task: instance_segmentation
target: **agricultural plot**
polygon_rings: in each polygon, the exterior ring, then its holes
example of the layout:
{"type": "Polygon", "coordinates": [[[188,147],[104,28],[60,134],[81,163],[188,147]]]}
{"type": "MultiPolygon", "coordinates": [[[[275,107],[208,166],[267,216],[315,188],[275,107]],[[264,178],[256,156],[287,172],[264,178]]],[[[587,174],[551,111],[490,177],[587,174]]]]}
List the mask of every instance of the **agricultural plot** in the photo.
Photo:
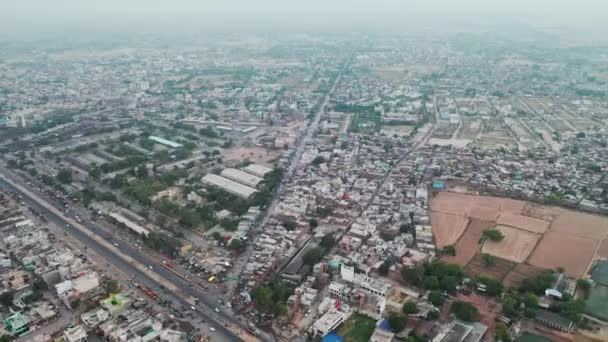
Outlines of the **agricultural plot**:
{"type": "Polygon", "coordinates": [[[563,210],[551,224],[551,231],[574,235],[600,241],[608,235],[608,221],[603,217],[595,215],[577,212],[569,210],[563,210]]]}
{"type": "Polygon", "coordinates": [[[545,270],[530,265],[524,264],[518,264],[514,269],[510,271],[503,281],[504,286],[508,288],[516,288],[520,286],[521,282],[526,279],[530,279],[542,274],[545,270]]]}
{"type": "Polygon", "coordinates": [[[497,258],[493,264],[489,265],[484,261],[482,253],[477,253],[474,257],[465,267],[464,269],[467,275],[471,277],[484,276],[489,277],[493,279],[502,280],[516,264],[508,260],[497,258]]]}
{"type": "Polygon", "coordinates": [[[475,220],[471,220],[465,232],[455,245],[456,251],[456,256],[447,256],[441,259],[445,261],[445,262],[457,264],[464,267],[475,255],[479,247],[479,242],[482,236],[483,231],[493,226],[493,222],[488,221],[475,220]]]}
{"type": "Polygon", "coordinates": [[[543,220],[531,217],[516,214],[507,212],[502,212],[498,218],[497,223],[501,225],[509,226],[529,231],[530,232],[540,234],[544,233],[549,227],[550,222],[543,220]]]}
{"type": "Polygon", "coordinates": [[[431,202],[432,215],[431,224],[438,248],[454,243],[456,250],[456,256],[443,256],[444,261],[468,267],[475,273],[479,272],[475,259],[478,253],[486,253],[509,262],[518,264],[527,263],[506,277],[508,284],[518,284],[522,276],[529,272],[535,274],[538,269],[554,269],[563,266],[568,275],[577,278],[584,275],[592,261],[597,258],[608,258],[608,219],[601,216],[574,211],[553,206],[545,206],[516,200],[449,192],[440,192],[431,202]],[[505,238],[499,242],[485,241],[483,246],[479,245],[483,230],[495,226],[504,233],[505,238]],[[467,219],[469,223],[466,228],[462,228],[467,219]]]}
{"type": "Polygon", "coordinates": [[[455,244],[465,230],[469,221],[469,219],[463,216],[435,212],[431,212],[431,225],[436,244],[439,249],[449,245],[455,244]]]}
{"type": "Polygon", "coordinates": [[[486,240],[482,248],[482,252],[490,254],[500,258],[512,261],[518,263],[524,262],[533,251],[540,237],[540,235],[532,233],[522,230],[505,226],[497,226],[494,228],[504,233],[504,239],[500,241],[496,241],[486,240]]]}
{"type": "Polygon", "coordinates": [[[555,269],[559,267],[563,267],[567,275],[578,279],[584,275],[593,258],[598,242],[587,238],[555,232],[551,230],[544,234],[541,240],[528,261],[531,265],[547,269],[555,269]]]}

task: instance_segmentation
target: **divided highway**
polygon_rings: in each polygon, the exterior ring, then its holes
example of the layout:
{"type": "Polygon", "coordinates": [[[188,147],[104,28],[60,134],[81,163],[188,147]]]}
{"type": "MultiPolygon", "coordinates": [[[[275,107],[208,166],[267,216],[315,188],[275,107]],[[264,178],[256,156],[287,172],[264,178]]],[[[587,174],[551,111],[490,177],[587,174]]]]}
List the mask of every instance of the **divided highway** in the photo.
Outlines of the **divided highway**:
{"type": "MultiPolygon", "coordinates": [[[[209,334],[224,341],[238,341],[243,340],[233,330],[241,331],[245,335],[246,326],[224,312],[212,313],[212,308],[217,304],[207,299],[203,291],[164,267],[155,260],[141,252],[126,242],[117,239],[112,243],[105,240],[105,231],[93,224],[89,223],[81,224],[66,216],[58,209],[48,203],[25,184],[15,177],[9,177],[7,173],[0,173],[0,187],[21,195],[25,203],[33,209],[39,212],[50,221],[60,227],[64,227],[66,232],[106,259],[108,263],[119,269],[126,274],[132,275],[136,281],[159,292],[163,298],[168,298],[171,302],[176,303],[189,307],[188,299],[192,296],[200,299],[200,303],[207,307],[205,308],[197,307],[197,313],[211,326],[215,328],[215,332],[203,331],[204,334],[209,334]]],[[[265,338],[266,341],[272,338],[265,338]]]]}

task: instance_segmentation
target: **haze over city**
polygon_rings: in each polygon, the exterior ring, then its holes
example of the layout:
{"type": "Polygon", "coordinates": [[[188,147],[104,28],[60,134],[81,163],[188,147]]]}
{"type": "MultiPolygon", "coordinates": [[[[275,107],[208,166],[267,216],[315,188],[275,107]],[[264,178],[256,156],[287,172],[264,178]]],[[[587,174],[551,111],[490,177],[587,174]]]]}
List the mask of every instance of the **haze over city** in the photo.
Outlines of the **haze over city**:
{"type": "Polygon", "coordinates": [[[606,1],[492,0],[225,0],[221,1],[193,0],[17,0],[0,2],[0,341],[128,342],[234,341],[295,342],[608,342],[608,26],[606,1]]]}

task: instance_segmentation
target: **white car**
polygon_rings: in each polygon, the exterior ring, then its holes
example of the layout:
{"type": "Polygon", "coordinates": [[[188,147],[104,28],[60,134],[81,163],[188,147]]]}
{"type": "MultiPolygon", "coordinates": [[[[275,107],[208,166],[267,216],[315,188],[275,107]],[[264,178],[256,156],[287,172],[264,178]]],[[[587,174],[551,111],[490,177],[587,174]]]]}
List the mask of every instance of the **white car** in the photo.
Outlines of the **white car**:
{"type": "Polygon", "coordinates": [[[191,306],[191,310],[196,311],[196,307],[195,306],[191,306]]]}
{"type": "Polygon", "coordinates": [[[216,330],[214,327],[210,327],[209,330],[213,332],[216,330]]]}
{"type": "Polygon", "coordinates": [[[217,308],[217,307],[213,310],[218,313],[221,311],[217,308]]]}

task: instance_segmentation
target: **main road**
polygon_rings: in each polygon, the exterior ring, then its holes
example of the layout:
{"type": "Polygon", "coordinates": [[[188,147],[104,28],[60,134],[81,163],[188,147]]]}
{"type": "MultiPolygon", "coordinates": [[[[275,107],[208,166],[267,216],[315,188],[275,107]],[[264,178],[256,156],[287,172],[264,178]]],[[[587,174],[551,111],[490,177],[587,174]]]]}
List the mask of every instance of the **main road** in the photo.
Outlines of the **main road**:
{"type": "MultiPolygon", "coordinates": [[[[314,134],[319,124],[320,120],[331,97],[336,87],[339,83],[344,71],[349,65],[352,57],[348,57],[344,63],[338,75],[335,79],[330,89],[325,95],[321,104],[312,121],[307,127],[305,134],[298,142],[294,155],[290,161],[289,165],[283,174],[281,181],[276,187],[273,193],[272,197],[263,214],[254,228],[254,233],[266,225],[279,201],[285,183],[291,180],[299,164],[306,146],[314,134]]],[[[235,263],[231,273],[237,276],[242,272],[242,269],[252,254],[252,250],[250,247],[235,263]]]]}
{"type": "MultiPolygon", "coordinates": [[[[171,302],[186,307],[190,307],[189,298],[194,297],[199,298],[201,304],[195,308],[197,313],[211,326],[215,328],[215,332],[202,332],[214,336],[223,341],[239,341],[244,339],[240,336],[249,336],[246,332],[246,325],[238,321],[223,311],[215,312],[211,309],[217,304],[206,297],[204,291],[176,274],[123,240],[117,239],[110,242],[106,241],[106,234],[104,230],[89,222],[81,224],[66,216],[58,209],[51,205],[20,179],[9,171],[0,169],[0,187],[21,195],[23,201],[31,208],[37,211],[50,221],[59,227],[65,227],[65,232],[75,238],[107,260],[107,263],[112,265],[126,274],[131,274],[136,281],[153,289],[159,293],[162,298],[168,298],[171,302]]],[[[273,340],[268,336],[262,336],[264,340],[273,340]]]]}

